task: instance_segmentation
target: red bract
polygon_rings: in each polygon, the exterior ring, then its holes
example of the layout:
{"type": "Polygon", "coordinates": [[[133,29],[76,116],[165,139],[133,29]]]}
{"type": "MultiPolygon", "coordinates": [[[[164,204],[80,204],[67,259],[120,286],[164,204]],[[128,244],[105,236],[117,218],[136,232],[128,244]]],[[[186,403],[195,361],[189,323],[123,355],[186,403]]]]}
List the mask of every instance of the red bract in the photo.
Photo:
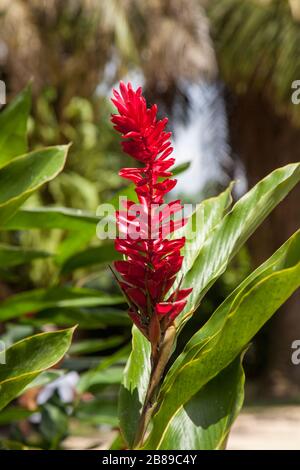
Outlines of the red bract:
{"type": "Polygon", "coordinates": [[[141,163],[143,167],[122,169],[119,174],[124,178],[131,180],[135,185],[139,202],[138,206],[133,201],[127,201],[124,208],[116,213],[119,235],[115,243],[116,249],[125,256],[125,260],[115,262],[114,266],[119,275],[119,284],[130,304],[129,315],[140,330],[153,344],[158,344],[167,329],[181,312],[186,304],[186,299],[192,289],[177,289],[170,294],[171,289],[181,268],[183,259],[179,250],[184,246],[185,238],[171,239],[166,237],[185,224],[186,219],[174,220],[174,214],[182,211],[181,201],[174,201],[164,205],[164,197],[176,184],[176,180],[169,178],[173,175],[169,170],[175,160],[169,157],[173,150],[170,141],[171,133],[165,131],[168,119],[157,120],[157,105],[148,108],[140,87],[135,92],[129,82],[128,86],[121,82],[119,92],[115,90],[113,101],[119,113],[112,115],[112,121],[116,130],[122,134],[122,144],[123,150],[141,163]]]}

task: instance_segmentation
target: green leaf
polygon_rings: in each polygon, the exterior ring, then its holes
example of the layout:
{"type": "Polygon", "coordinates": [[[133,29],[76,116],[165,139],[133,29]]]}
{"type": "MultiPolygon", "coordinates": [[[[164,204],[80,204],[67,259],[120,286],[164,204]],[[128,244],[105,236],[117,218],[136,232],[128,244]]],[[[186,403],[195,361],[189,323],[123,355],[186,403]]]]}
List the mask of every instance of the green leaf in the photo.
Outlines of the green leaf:
{"type": "Polygon", "coordinates": [[[114,244],[110,243],[101,246],[88,248],[85,250],[75,254],[67,259],[64,263],[61,269],[61,274],[67,274],[77,269],[90,267],[95,265],[108,264],[115,260],[122,259],[121,255],[115,250],[114,244]]]}
{"type": "Polygon", "coordinates": [[[54,259],[55,263],[59,266],[61,266],[70,258],[77,253],[85,249],[89,245],[91,241],[94,237],[96,232],[96,228],[89,227],[89,228],[84,230],[78,231],[71,231],[63,240],[59,245],[54,259]]]}
{"type": "Polygon", "coordinates": [[[54,366],[64,356],[70,345],[74,328],[64,330],[40,334],[29,337],[15,344],[6,350],[6,363],[1,365],[0,370],[0,409],[4,408],[13,399],[31,382],[44,370],[54,366]]]}
{"type": "Polygon", "coordinates": [[[222,219],[232,200],[231,196],[232,184],[226,190],[216,197],[207,199],[198,204],[195,210],[184,227],[175,232],[174,237],[179,238],[184,236],[187,239],[185,245],[181,251],[182,256],[184,256],[183,264],[177,279],[177,286],[181,280],[192,267],[195,262],[204,243],[209,237],[213,229],[222,219]]]}
{"type": "Polygon", "coordinates": [[[180,408],[170,422],[159,447],[160,450],[171,450],[175,449],[196,450],[212,450],[224,448],[230,429],[242,406],[244,398],[244,385],[245,379],[240,356],[227,367],[223,370],[203,387],[199,392],[194,395],[190,401],[180,408]]]}
{"type": "Polygon", "coordinates": [[[121,433],[119,432],[110,446],[109,450],[123,450],[127,447],[126,446],[122,437],[121,433]]]}
{"type": "Polygon", "coordinates": [[[116,427],[118,426],[117,408],[117,404],[107,399],[102,398],[98,398],[87,402],[81,402],[76,411],[75,416],[81,421],[94,425],[107,424],[116,427]]]}
{"type": "Polygon", "coordinates": [[[15,98],[13,102],[6,107],[0,114],[0,168],[7,164],[16,156],[24,154],[27,150],[27,125],[31,104],[31,92],[29,86],[15,98]]]}
{"type": "Polygon", "coordinates": [[[93,368],[99,365],[99,361],[102,359],[98,356],[75,357],[66,356],[62,362],[62,366],[64,369],[77,371],[80,372],[84,371],[90,368],[93,368]]]}
{"type": "Polygon", "coordinates": [[[51,253],[43,251],[27,249],[20,247],[8,245],[0,244],[0,260],[1,268],[15,266],[20,265],[25,263],[29,263],[33,260],[40,258],[46,258],[51,256],[51,253]]]}
{"type": "Polygon", "coordinates": [[[7,230],[42,229],[59,229],[75,231],[83,231],[90,230],[94,233],[96,233],[96,226],[99,221],[99,218],[83,211],[74,209],[50,207],[42,207],[44,208],[21,209],[5,223],[4,229],[7,230]]]}
{"type": "Polygon", "coordinates": [[[166,377],[159,398],[160,407],[153,421],[153,429],[145,447],[153,450],[159,446],[169,424],[182,405],[186,404],[199,390],[235,359],[264,324],[292,294],[300,285],[300,232],[298,232],[287,242],[265,263],[248,278],[219,308],[199,332],[194,335],[182,353],[171,368],[166,377]]]}
{"type": "Polygon", "coordinates": [[[68,150],[68,146],[57,146],[35,151],[26,155],[16,158],[9,164],[0,170],[0,225],[3,225],[34,191],[38,190],[42,185],[56,177],[64,167],[68,150]]]}
{"type": "Polygon", "coordinates": [[[124,337],[120,336],[111,336],[107,338],[95,339],[88,339],[76,342],[71,345],[69,352],[72,356],[73,355],[92,354],[90,353],[98,352],[113,348],[120,345],[124,342],[124,337]]]}
{"type": "Polygon", "coordinates": [[[151,347],[150,342],[146,340],[134,325],[132,332],[132,350],[125,369],[119,397],[119,418],[122,435],[131,448],[134,442],[140,416],[140,412],[146,395],[151,370],[150,357],[151,347]]]}
{"type": "Polygon", "coordinates": [[[229,262],[255,230],[263,221],[267,216],[284,198],[290,191],[300,180],[300,163],[288,165],[273,172],[255,186],[242,198],[237,202],[233,208],[214,229],[210,236],[203,245],[194,263],[186,275],[183,282],[183,287],[193,287],[193,290],[188,299],[186,307],[183,313],[192,312],[197,308],[201,300],[212,285],[225,271],[229,262]]]}
{"type": "Polygon", "coordinates": [[[9,407],[5,408],[7,409],[1,411],[0,416],[0,426],[2,426],[28,419],[36,410],[30,410],[20,407],[16,406],[13,406],[9,407]]]}
{"type": "Polygon", "coordinates": [[[67,434],[68,428],[68,419],[66,414],[63,410],[56,406],[50,403],[45,403],[42,408],[40,430],[45,439],[49,442],[51,449],[56,449],[60,443],[67,434]]]}
{"type": "Polygon", "coordinates": [[[189,161],[187,161],[182,163],[178,165],[176,165],[173,169],[172,167],[172,172],[173,176],[177,176],[182,173],[183,173],[188,169],[190,168],[191,162],[189,161]]]}
{"type": "Polygon", "coordinates": [[[27,410],[24,408],[19,407],[21,406],[11,406],[0,412],[0,426],[4,426],[13,423],[27,419],[34,413],[37,411],[35,410],[27,410]]]}
{"type": "Polygon", "coordinates": [[[265,262],[250,274],[225,300],[214,313],[205,325],[197,332],[193,336],[187,344],[170,369],[166,378],[170,380],[173,375],[178,372],[181,366],[193,359],[195,355],[199,353],[203,347],[207,345],[211,338],[221,331],[226,322],[231,310],[239,303],[241,298],[253,287],[266,277],[277,271],[295,265],[300,259],[300,229],[288,240],[265,262]]]}
{"type": "Polygon", "coordinates": [[[101,306],[119,304],[125,302],[122,296],[108,295],[96,290],[81,288],[72,288],[55,286],[49,289],[38,289],[14,295],[3,301],[0,305],[0,320],[2,321],[17,317],[29,313],[35,313],[45,309],[54,308],[68,308],[101,306]]]}
{"type": "Polygon", "coordinates": [[[90,374],[85,376],[84,380],[80,380],[77,386],[78,393],[82,393],[89,390],[94,389],[99,386],[115,384],[120,384],[121,380],[122,380],[124,368],[116,366],[103,370],[97,370],[90,374]]]}
{"type": "Polygon", "coordinates": [[[113,365],[124,361],[125,363],[130,351],[130,345],[128,344],[109,356],[104,358],[95,368],[89,370],[81,375],[77,387],[78,393],[83,393],[89,389],[91,383],[95,382],[94,381],[95,374],[102,371],[107,369],[113,365]]]}
{"type": "MultiPolygon", "coordinates": [[[[65,307],[63,308],[52,308],[41,311],[37,316],[33,317],[23,318],[21,322],[28,324],[38,326],[42,326],[46,324],[54,324],[58,326],[71,326],[77,323],[80,329],[94,329],[105,328],[108,326],[131,326],[132,323],[127,314],[126,311],[113,309],[109,307],[95,310],[96,309],[70,308],[65,307]]],[[[1,317],[1,307],[0,309],[0,319],[1,317]]]]}

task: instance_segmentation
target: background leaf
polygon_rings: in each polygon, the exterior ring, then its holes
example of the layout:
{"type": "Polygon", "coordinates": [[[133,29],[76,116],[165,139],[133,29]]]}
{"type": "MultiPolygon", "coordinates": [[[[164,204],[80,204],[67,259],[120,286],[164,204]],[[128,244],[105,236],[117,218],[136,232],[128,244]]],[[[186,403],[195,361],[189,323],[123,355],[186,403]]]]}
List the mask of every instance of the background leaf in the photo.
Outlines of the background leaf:
{"type": "Polygon", "coordinates": [[[40,207],[42,208],[21,209],[5,223],[3,229],[8,230],[42,229],[59,229],[81,231],[91,230],[94,235],[99,218],[83,211],[74,209],[50,207],[40,207]]]}
{"type": "Polygon", "coordinates": [[[72,288],[56,286],[48,289],[38,289],[14,295],[3,301],[0,305],[0,320],[2,321],[21,316],[25,314],[38,312],[45,309],[56,308],[74,308],[100,306],[109,305],[120,304],[124,302],[123,297],[114,295],[108,295],[92,289],[78,288],[72,288]]]}
{"type": "Polygon", "coordinates": [[[54,178],[64,167],[68,150],[68,146],[59,146],[55,147],[51,147],[33,152],[15,159],[9,164],[0,170],[0,225],[3,225],[8,218],[19,208],[30,195],[44,184],[54,178]]]}
{"type": "Polygon", "coordinates": [[[70,345],[74,329],[69,329],[47,333],[43,333],[29,337],[15,344],[6,350],[6,363],[1,365],[0,370],[0,409],[4,408],[13,399],[33,380],[44,370],[53,366],[64,356],[70,345]]]}
{"type": "Polygon", "coordinates": [[[35,259],[42,258],[46,258],[51,256],[51,253],[46,252],[46,251],[25,249],[25,248],[15,246],[0,244],[0,264],[1,268],[8,267],[16,266],[21,264],[28,263],[35,259]]]}
{"type": "Polygon", "coordinates": [[[24,154],[27,150],[27,125],[31,104],[31,92],[29,86],[15,98],[0,114],[0,168],[17,156],[24,154]]]}
{"type": "Polygon", "coordinates": [[[75,270],[80,268],[84,268],[96,265],[106,264],[110,264],[111,262],[122,258],[120,254],[116,251],[113,243],[105,243],[107,244],[96,247],[90,247],[83,251],[77,253],[67,259],[64,263],[61,269],[61,274],[67,274],[75,270]]]}
{"type": "Polygon", "coordinates": [[[101,398],[91,400],[87,402],[83,402],[77,407],[75,416],[83,422],[95,425],[108,424],[117,428],[118,424],[118,419],[116,407],[114,403],[107,399],[101,398]]]}
{"type": "Polygon", "coordinates": [[[22,318],[21,321],[29,325],[40,326],[47,324],[54,324],[58,326],[71,326],[77,323],[80,329],[99,329],[109,327],[119,327],[130,326],[132,323],[125,311],[112,308],[108,306],[109,307],[104,307],[95,309],[91,308],[76,308],[66,307],[62,308],[54,307],[43,310],[36,316],[32,317],[22,318]]]}

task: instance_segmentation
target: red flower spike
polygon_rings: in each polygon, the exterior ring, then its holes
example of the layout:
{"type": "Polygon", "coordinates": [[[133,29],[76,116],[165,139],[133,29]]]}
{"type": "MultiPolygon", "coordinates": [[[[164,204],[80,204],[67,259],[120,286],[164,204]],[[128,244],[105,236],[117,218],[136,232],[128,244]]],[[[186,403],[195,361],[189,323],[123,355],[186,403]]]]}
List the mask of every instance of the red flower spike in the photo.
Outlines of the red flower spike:
{"type": "Polygon", "coordinates": [[[135,184],[139,203],[137,213],[133,212],[136,207],[133,201],[127,201],[122,209],[115,214],[120,235],[115,242],[115,249],[125,256],[125,261],[117,261],[113,264],[120,277],[119,284],[130,305],[129,316],[155,348],[159,344],[167,329],[184,308],[186,300],[192,289],[176,289],[173,293],[168,295],[181,268],[183,259],[179,252],[185,243],[185,238],[171,239],[165,238],[185,224],[187,219],[174,219],[174,214],[182,212],[183,208],[179,200],[164,204],[164,196],[176,186],[176,180],[170,179],[173,173],[169,170],[176,160],[169,157],[173,150],[170,141],[171,133],[165,130],[168,119],[157,120],[157,105],[148,108],[140,87],[135,92],[130,83],[126,85],[121,81],[119,91],[113,90],[114,97],[112,101],[117,108],[118,114],[113,114],[111,119],[115,129],[121,134],[123,151],[145,166],[134,168],[124,168],[118,173],[122,177],[128,179],[135,184]]]}

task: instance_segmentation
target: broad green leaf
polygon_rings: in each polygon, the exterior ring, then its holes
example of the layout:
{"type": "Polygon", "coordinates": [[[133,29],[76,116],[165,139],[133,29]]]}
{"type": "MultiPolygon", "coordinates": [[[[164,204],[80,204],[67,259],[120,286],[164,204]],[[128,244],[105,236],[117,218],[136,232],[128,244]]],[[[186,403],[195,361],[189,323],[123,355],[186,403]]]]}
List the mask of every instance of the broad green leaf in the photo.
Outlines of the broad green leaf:
{"type": "Polygon", "coordinates": [[[51,253],[43,251],[27,249],[20,247],[8,245],[0,244],[0,260],[1,268],[5,268],[19,265],[30,262],[33,260],[40,258],[45,258],[51,256],[51,253]]]}
{"type": "Polygon", "coordinates": [[[207,199],[197,205],[196,209],[190,217],[186,225],[182,228],[176,231],[174,235],[177,238],[184,236],[186,239],[185,245],[181,252],[184,257],[182,267],[178,275],[177,286],[181,280],[192,267],[204,243],[209,237],[212,230],[222,219],[227,209],[230,205],[232,200],[231,195],[232,184],[226,190],[216,197],[207,199]]]}
{"type": "Polygon", "coordinates": [[[1,411],[0,416],[0,426],[2,426],[28,419],[36,410],[30,410],[17,406],[11,406],[6,408],[6,409],[1,411]]]}
{"type": "Polygon", "coordinates": [[[58,247],[55,257],[55,262],[60,266],[75,253],[85,248],[96,234],[97,223],[99,222],[99,218],[93,215],[80,210],[51,207],[43,208],[21,209],[8,220],[1,229],[6,230],[47,229],[61,229],[70,232],[69,234],[58,247]]]}
{"type": "Polygon", "coordinates": [[[68,150],[68,146],[57,146],[35,151],[26,155],[16,158],[10,163],[0,170],[0,225],[3,225],[34,191],[38,190],[42,185],[56,177],[64,167],[68,150]]]}
{"type": "Polygon", "coordinates": [[[96,226],[94,227],[89,227],[88,229],[77,231],[71,231],[63,240],[59,245],[55,256],[54,260],[58,266],[62,266],[66,261],[77,253],[83,251],[89,245],[91,241],[94,237],[96,232],[96,226]]]}
{"type": "Polygon", "coordinates": [[[132,350],[125,369],[119,397],[119,418],[122,435],[131,448],[134,442],[135,436],[137,429],[141,410],[147,390],[151,370],[150,357],[151,348],[150,344],[134,325],[132,332],[132,350]]]}
{"type": "Polygon", "coordinates": [[[99,386],[115,384],[120,384],[121,380],[122,380],[124,368],[122,367],[115,366],[104,370],[95,371],[87,376],[86,376],[84,380],[79,381],[78,386],[77,384],[77,389],[79,393],[93,389],[98,388],[99,386]]]}
{"type": "Polygon", "coordinates": [[[114,244],[110,243],[111,244],[105,243],[107,244],[97,247],[90,247],[85,250],[75,254],[66,260],[63,265],[61,269],[61,274],[66,274],[80,268],[85,268],[96,265],[105,264],[109,264],[113,261],[120,259],[122,259],[121,255],[115,250],[114,244]]]}
{"type": "MultiPolygon", "coordinates": [[[[138,418],[146,391],[148,384],[150,373],[150,366],[146,368],[140,367],[140,374],[136,367],[137,362],[141,365],[140,358],[149,364],[150,360],[150,348],[149,343],[145,337],[135,328],[133,328],[133,348],[124,375],[124,383],[120,393],[120,403],[119,410],[120,416],[124,413],[124,418],[120,418],[121,428],[125,438],[130,446],[132,446],[138,422],[138,418]],[[134,415],[131,418],[129,411],[135,409],[134,415]],[[123,429],[123,423],[126,428],[123,429]]],[[[176,232],[175,237],[185,236],[187,240],[183,253],[185,257],[181,273],[181,276],[191,267],[203,243],[213,228],[222,218],[231,201],[231,186],[217,197],[212,198],[205,200],[197,206],[195,211],[190,218],[187,225],[176,232]],[[201,228],[201,237],[192,238],[191,233],[195,228],[197,222],[201,228]]]]}
{"type": "Polygon", "coordinates": [[[101,362],[101,358],[98,356],[74,357],[67,355],[69,356],[65,357],[62,363],[62,367],[65,369],[70,370],[81,372],[87,370],[87,369],[96,367],[101,362]]]}
{"type": "Polygon", "coordinates": [[[42,208],[21,209],[6,222],[3,229],[8,230],[40,229],[60,229],[74,231],[83,231],[90,230],[94,233],[96,233],[96,226],[99,221],[99,218],[83,211],[74,209],[54,207],[40,207],[42,208]]]}
{"type": "Polygon", "coordinates": [[[31,104],[31,93],[29,88],[27,88],[17,96],[0,114],[0,168],[7,164],[16,156],[24,154],[27,150],[27,125],[31,104]]]}
{"type": "Polygon", "coordinates": [[[228,436],[230,429],[242,406],[244,397],[244,385],[245,379],[240,356],[228,366],[202,388],[190,401],[180,408],[170,422],[159,447],[160,450],[186,449],[184,450],[214,450],[223,448],[228,436]]]}
{"type": "Polygon", "coordinates": [[[74,342],[70,348],[69,353],[72,355],[76,355],[89,354],[102,351],[113,348],[120,345],[124,342],[124,337],[120,336],[111,336],[107,338],[93,339],[88,339],[74,342]]]}
{"type": "Polygon", "coordinates": [[[186,307],[183,313],[192,312],[197,308],[202,298],[216,280],[223,274],[227,267],[229,262],[255,230],[263,221],[267,216],[284,198],[290,191],[300,180],[300,163],[288,165],[273,172],[261,181],[249,191],[246,195],[237,202],[233,208],[215,228],[203,245],[193,265],[186,275],[183,281],[183,287],[188,287],[192,286],[193,290],[188,299],[186,307]]]}
{"type": "Polygon", "coordinates": [[[0,370],[0,409],[4,408],[13,399],[32,381],[44,370],[53,366],[64,356],[70,345],[74,328],[64,330],[40,334],[29,337],[13,345],[6,350],[6,363],[1,365],[0,370]]]}
{"type": "Polygon", "coordinates": [[[81,421],[94,425],[107,424],[116,427],[118,426],[117,407],[116,403],[104,398],[97,398],[87,402],[80,403],[76,409],[75,416],[77,418],[81,421]]]}
{"type": "MultiPolygon", "coordinates": [[[[126,327],[131,326],[132,323],[125,310],[119,310],[108,307],[97,308],[96,310],[91,308],[70,308],[66,307],[62,308],[55,307],[57,308],[48,308],[42,311],[36,316],[22,319],[22,322],[30,325],[41,326],[51,323],[60,326],[71,326],[77,323],[80,329],[98,329],[105,328],[109,326],[119,326],[126,327]]],[[[0,309],[0,319],[1,317],[1,307],[0,309]]]]}
{"type": "Polygon", "coordinates": [[[120,451],[118,450],[123,450],[127,447],[126,446],[124,442],[123,438],[120,432],[119,431],[116,437],[110,446],[109,450],[115,450],[120,451]]]}
{"type": "Polygon", "coordinates": [[[130,345],[128,344],[114,353],[103,359],[101,361],[95,368],[89,370],[81,375],[77,387],[78,393],[84,393],[90,386],[90,384],[94,382],[94,376],[99,372],[103,371],[116,364],[121,362],[125,363],[127,359],[130,352],[130,345]]]}
{"type": "Polygon", "coordinates": [[[72,288],[55,286],[49,289],[38,289],[14,295],[3,301],[0,305],[0,321],[11,319],[29,313],[35,313],[45,309],[54,308],[69,308],[92,307],[119,304],[125,302],[122,296],[108,295],[96,290],[80,288],[72,288]]]}
{"type": "Polygon", "coordinates": [[[202,329],[204,333],[196,334],[188,344],[186,349],[171,368],[164,382],[159,399],[160,407],[153,421],[153,429],[146,444],[147,449],[156,449],[160,445],[167,427],[182,405],[186,404],[197,392],[235,359],[264,324],[293,293],[300,285],[300,231],[290,241],[285,244],[285,250],[281,249],[265,264],[265,269],[259,268],[257,277],[252,275],[250,280],[231,302],[224,302],[202,329]],[[198,340],[196,344],[195,336],[198,340]]]}
{"type": "Polygon", "coordinates": [[[214,313],[205,325],[197,332],[193,336],[187,344],[182,352],[171,367],[166,378],[168,380],[178,372],[181,366],[194,358],[210,340],[213,337],[222,329],[231,311],[234,307],[247,292],[261,280],[275,272],[293,265],[300,260],[300,229],[276,251],[271,257],[255,270],[231,293],[214,313]]]}

